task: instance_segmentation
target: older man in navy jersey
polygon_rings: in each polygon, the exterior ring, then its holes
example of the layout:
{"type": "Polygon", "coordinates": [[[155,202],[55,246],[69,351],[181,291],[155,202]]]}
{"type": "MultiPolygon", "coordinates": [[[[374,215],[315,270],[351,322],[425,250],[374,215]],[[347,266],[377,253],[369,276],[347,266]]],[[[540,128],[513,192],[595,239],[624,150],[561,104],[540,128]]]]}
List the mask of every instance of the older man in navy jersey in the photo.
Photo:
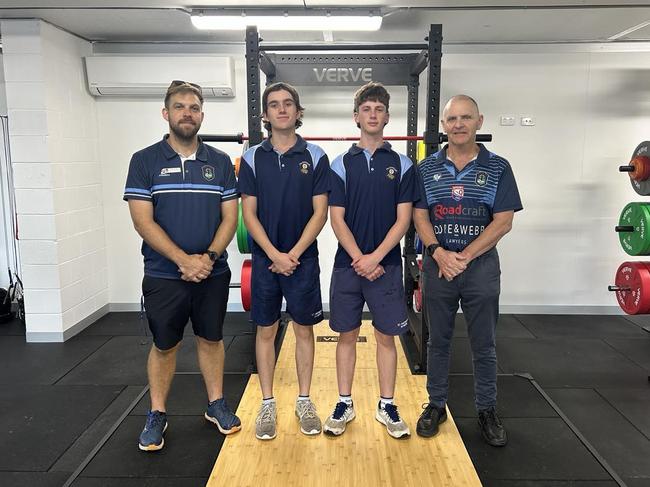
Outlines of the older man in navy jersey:
{"type": "Polygon", "coordinates": [[[473,359],[475,398],[480,431],[486,442],[493,446],[504,446],[507,442],[507,434],[496,412],[497,397],[495,332],[498,313],[500,286],[500,266],[496,246],[499,240],[511,230],[514,213],[523,209],[510,163],[476,143],[476,134],[483,122],[477,103],[468,95],[458,95],[451,98],[443,110],[441,125],[448,136],[449,144],[419,164],[421,195],[414,211],[414,219],[418,234],[426,247],[422,279],[425,313],[429,327],[427,374],[428,402],[417,423],[417,434],[426,437],[434,436],[438,431],[438,425],[446,420],[450,350],[455,315],[460,304],[467,321],[473,359]]]}

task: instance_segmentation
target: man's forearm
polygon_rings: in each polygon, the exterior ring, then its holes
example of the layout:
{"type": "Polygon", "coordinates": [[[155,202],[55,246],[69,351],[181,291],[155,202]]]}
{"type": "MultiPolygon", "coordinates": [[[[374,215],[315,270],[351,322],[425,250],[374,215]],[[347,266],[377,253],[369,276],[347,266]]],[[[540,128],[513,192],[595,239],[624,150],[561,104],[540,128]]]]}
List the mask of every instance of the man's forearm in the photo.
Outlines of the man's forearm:
{"type": "Polygon", "coordinates": [[[304,252],[316,239],[322,230],[327,220],[327,215],[326,211],[318,214],[314,213],[308,222],[303,231],[300,238],[290,252],[298,259],[304,252]]]}
{"type": "Polygon", "coordinates": [[[351,231],[343,219],[343,221],[338,221],[338,219],[332,218],[332,227],[338,241],[351,258],[354,259],[363,254],[362,253],[351,231]]]}
{"type": "Polygon", "coordinates": [[[261,223],[255,214],[250,215],[246,215],[245,224],[248,232],[254,240],[257,245],[263,250],[269,259],[273,260],[273,258],[278,252],[274,245],[272,244],[261,223]]]}
{"type": "Polygon", "coordinates": [[[511,224],[507,222],[500,222],[493,220],[476,239],[467,246],[461,253],[466,256],[471,260],[485,253],[494,247],[502,237],[508,233],[511,228],[511,224]]]}
{"type": "Polygon", "coordinates": [[[181,262],[187,255],[182,249],[175,244],[162,228],[154,221],[142,224],[135,225],[135,229],[147,244],[157,252],[173,262],[180,267],[181,262]]]}
{"type": "Polygon", "coordinates": [[[233,239],[236,229],[238,223],[236,219],[231,220],[222,220],[209,247],[210,250],[222,255],[228,245],[233,239]]]}
{"type": "Polygon", "coordinates": [[[428,210],[419,209],[415,208],[413,212],[413,220],[420,240],[425,248],[430,245],[435,243],[439,243],[436,236],[428,214],[428,210]]]}
{"type": "Polygon", "coordinates": [[[410,224],[410,218],[401,220],[397,220],[393,226],[389,230],[384,239],[374,252],[376,254],[380,261],[399,243],[407,231],[410,224]]]}

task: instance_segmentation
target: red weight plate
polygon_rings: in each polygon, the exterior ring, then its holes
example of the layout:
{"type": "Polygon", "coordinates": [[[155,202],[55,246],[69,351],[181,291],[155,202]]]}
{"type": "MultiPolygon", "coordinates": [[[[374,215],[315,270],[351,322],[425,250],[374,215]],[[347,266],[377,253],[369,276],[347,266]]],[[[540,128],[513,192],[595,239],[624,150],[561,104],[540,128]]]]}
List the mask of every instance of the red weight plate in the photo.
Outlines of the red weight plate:
{"type": "Polygon", "coordinates": [[[650,268],[649,263],[643,262],[624,262],[618,268],[615,281],[616,286],[623,289],[616,291],[616,297],[621,308],[628,314],[644,314],[650,312],[650,268]]]}
{"type": "Polygon", "coordinates": [[[422,311],[422,292],[420,288],[418,288],[414,290],[414,297],[415,309],[418,313],[422,311]]]}
{"type": "Polygon", "coordinates": [[[252,262],[250,259],[246,259],[242,264],[241,275],[240,282],[241,280],[241,288],[240,286],[242,304],[245,311],[250,311],[251,307],[251,276],[252,262]]]}

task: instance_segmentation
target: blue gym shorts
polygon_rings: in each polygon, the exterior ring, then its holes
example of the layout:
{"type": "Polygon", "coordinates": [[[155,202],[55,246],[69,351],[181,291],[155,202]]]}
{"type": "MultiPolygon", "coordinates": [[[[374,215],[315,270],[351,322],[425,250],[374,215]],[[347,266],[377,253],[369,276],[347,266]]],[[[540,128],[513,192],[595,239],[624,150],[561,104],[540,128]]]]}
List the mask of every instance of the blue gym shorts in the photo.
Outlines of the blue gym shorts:
{"type": "Polygon", "coordinates": [[[292,275],[286,276],[272,272],[268,268],[272,263],[267,257],[254,255],[252,260],[251,291],[251,318],[254,325],[259,326],[271,326],[280,318],[283,296],[287,303],[286,310],[296,324],[309,326],[314,325],[323,320],[323,315],[320,285],[320,270],[318,257],[301,258],[300,263],[292,275]]]}
{"type": "Polygon", "coordinates": [[[381,333],[392,336],[399,335],[407,331],[408,321],[404,290],[402,282],[402,265],[387,265],[383,276],[372,282],[365,278],[358,275],[352,267],[334,268],[330,286],[330,328],[338,333],[351,331],[361,326],[361,322],[364,303],[367,303],[373,319],[373,326],[381,333]]]}

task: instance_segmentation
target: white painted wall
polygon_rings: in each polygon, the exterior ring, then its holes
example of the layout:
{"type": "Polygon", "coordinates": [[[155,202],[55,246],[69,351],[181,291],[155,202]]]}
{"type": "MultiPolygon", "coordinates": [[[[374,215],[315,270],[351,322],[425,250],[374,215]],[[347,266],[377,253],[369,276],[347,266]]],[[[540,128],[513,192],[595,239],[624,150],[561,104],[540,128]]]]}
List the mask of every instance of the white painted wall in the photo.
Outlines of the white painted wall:
{"type": "Polygon", "coordinates": [[[101,170],[98,162],[95,100],[87,93],[82,58],[92,52],[91,44],[39,20],[4,20],[1,24],[4,51],[3,64],[6,83],[10,136],[18,219],[23,282],[25,287],[27,341],[62,341],[75,332],[72,328],[100,312],[108,303],[108,286],[103,217],[101,170]]]}
{"type": "MultiPolygon", "coordinates": [[[[526,210],[516,215],[513,231],[499,245],[503,272],[502,303],[504,311],[616,312],[615,298],[605,290],[620,263],[627,258],[621,249],[613,228],[625,203],[642,199],[632,191],[626,176],[617,172],[618,165],[627,162],[638,142],[649,138],[650,96],[649,80],[650,50],[631,52],[600,52],[588,47],[538,46],[512,48],[469,46],[443,56],[443,100],[460,91],[476,97],[485,116],[484,131],[494,134],[494,142],[487,147],[511,160],[526,210]],[[499,127],[499,115],[534,116],[535,127],[499,127]]],[[[131,226],[127,208],[120,198],[131,153],[159,139],[167,128],[159,113],[163,101],[119,100],[100,99],[97,106],[109,272],[109,302],[114,303],[138,303],[142,268],[138,237],[131,226]]],[[[307,109],[302,135],[351,135],[357,132],[350,118],[352,89],[302,89],[303,101],[307,109]]],[[[243,56],[237,56],[237,98],[229,101],[208,101],[203,133],[246,132],[246,104],[243,56]]],[[[329,225],[320,238],[323,299],[327,302],[330,272],[336,245],[329,225]]],[[[392,88],[391,123],[386,134],[405,133],[405,88],[392,88]]],[[[234,281],[238,281],[242,259],[233,243],[229,248],[234,281]]],[[[348,147],[346,143],[322,143],[331,158],[348,147]]],[[[426,77],[423,73],[420,101],[423,130],[426,77]]],[[[233,158],[242,151],[236,144],[220,144],[233,158]]],[[[232,292],[230,303],[234,310],[240,304],[238,293],[232,292]]],[[[405,144],[396,144],[404,152],[405,144]]]]}
{"type": "MultiPolygon", "coordinates": [[[[7,289],[9,285],[9,281],[7,269],[8,265],[8,255],[12,255],[5,244],[7,231],[10,232],[9,214],[6,202],[6,194],[4,198],[0,198],[0,215],[4,214],[7,219],[9,227],[6,228],[2,219],[0,217],[0,287],[7,289]]],[[[2,66],[2,61],[3,57],[0,52],[0,116],[7,116],[7,106],[4,73],[2,66]]],[[[7,173],[6,169],[7,159],[7,154],[5,153],[3,141],[3,129],[0,125],[0,168],[2,172],[0,183],[3,187],[1,191],[6,192],[4,183],[7,179],[7,173]]]]}

